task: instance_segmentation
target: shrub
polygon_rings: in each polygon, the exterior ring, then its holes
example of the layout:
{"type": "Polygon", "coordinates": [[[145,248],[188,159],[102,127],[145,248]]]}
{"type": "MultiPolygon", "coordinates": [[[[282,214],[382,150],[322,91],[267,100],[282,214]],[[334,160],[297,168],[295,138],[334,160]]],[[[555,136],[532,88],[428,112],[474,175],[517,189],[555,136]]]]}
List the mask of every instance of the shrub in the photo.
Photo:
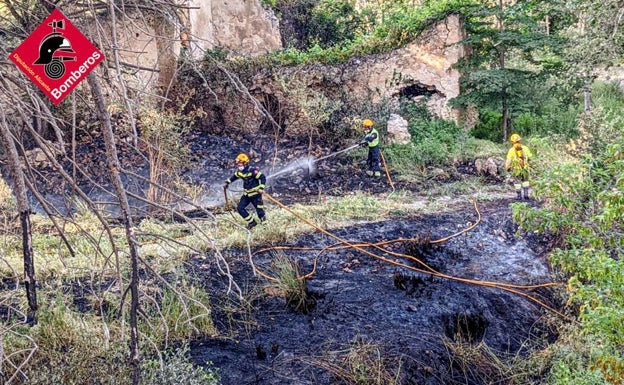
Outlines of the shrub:
{"type": "Polygon", "coordinates": [[[470,132],[471,136],[480,139],[489,140],[493,142],[499,142],[503,141],[501,128],[502,116],[500,113],[488,110],[479,111],[479,120],[475,126],[470,132]]]}
{"type": "Polygon", "coordinates": [[[545,131],[544,127],[545,123],[544,118],[536,115],[532,113],[523,113],[514,119],[512,123],[512,131],[521,133],[525,136],[545,131]]]}
{"type": "Polygon", "coordinates": [[[408,122],[408,130],[411,136],[411,143],[404,145],[391,145],[384,147],[383,151],[387,161],[391,166],[393,170],[397,171],[403,179],[409,180],[414,178],[419,179],[427,174],[424,167],[446,165],[455,162],[463,152],[467,137],[458,126],[453,122],[434,118],[429,112],[425,103],[414,103],[405,98],[401,103],[400,113],[408,122]]]}
{"type": "Polygon", "coordinates": [[[168,351],[162,362],[159,360],[146,360],[142,365],[142,379],[141,384],[146,385],[219,385],[219,380],[218,371],[210,368],[211,363],[207,363],[208,368],[194,366],[189,360],[187,355],[189,347],[185,345],[180,349],[168,351]]]}
{"type": "Polygon", "coordinates": [[[307,294],[307,286],[306,279],[301,276],[301,270],[298,262],[282,253],[278,253],[271,265],[271,270],[275,279],[269,286],[274,288],[286,299],[287,305],[300,312],[305,313],[310,312],[312,304],[307,294]]]}
{"type": "Polygon", "coordinates": [[[600,101],[602,106],[597,107],[581,121],[581,138],[568,151],[574,154],[576,158],[544,170],[534,184],[536,192],[546,202],[542,208],[531,208],[524,205],[513,205],[513,216],[523,229],[547,232],[555,235],[558,247],[550,256],[553,266],[568,277],[568,288],[571,304],[577,305],[583,334],[593,336],[596,342],[596,347],[590,356],[581,356],[575,367],[561,358],[553,367],[551,374],[556,384],[571,383],[582,384],[597,383],[596,378],[602,376],[611,383],[617,384],[624,375],[624,355],[620,349],[624,344],[624,289],[624,269],[620,262],[624,256],[624,154],[624,123],[620,117],[620,112],[624,106],[624,99],[620,93],[614,94],[608,86],[604,93],[598,87],[596,100],[600,101]]]}

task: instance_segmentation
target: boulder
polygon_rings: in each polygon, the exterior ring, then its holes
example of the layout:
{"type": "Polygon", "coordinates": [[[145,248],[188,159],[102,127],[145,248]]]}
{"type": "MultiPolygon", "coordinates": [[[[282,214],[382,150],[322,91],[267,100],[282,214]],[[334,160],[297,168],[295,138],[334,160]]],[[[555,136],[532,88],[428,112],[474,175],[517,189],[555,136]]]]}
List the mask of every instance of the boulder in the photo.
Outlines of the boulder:
{"type": "Polygon", "coordinates": [[[500,172],[499,171],[502,167],[503,161],[499,158],[490,157],[486,159],[481,158],[475,159],[474,165],[476,170],[477,175],[490,176],[495,177],[499,176],[500,172]]]}
{"type": "Polygon", "coordinates": [[[411,136],[408,130],[408,122],[404,118],[397,114],[391,114],[388,120],[387,125],[387,139],[384,141],[388,144],[407,144],[411,142],[411,136]]]}

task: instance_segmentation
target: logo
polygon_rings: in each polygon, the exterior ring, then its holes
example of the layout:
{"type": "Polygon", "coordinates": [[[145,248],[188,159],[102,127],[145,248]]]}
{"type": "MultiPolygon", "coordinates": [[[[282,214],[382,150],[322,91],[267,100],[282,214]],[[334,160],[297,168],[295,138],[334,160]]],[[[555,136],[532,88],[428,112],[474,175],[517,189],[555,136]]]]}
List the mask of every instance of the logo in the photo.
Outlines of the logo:
{"type": "Polygon", "coordinates": [[[10,55],[9,59],[27,76],[57,105],[104,59],[104,55],[58,10],[54,10],[10,55]]]}

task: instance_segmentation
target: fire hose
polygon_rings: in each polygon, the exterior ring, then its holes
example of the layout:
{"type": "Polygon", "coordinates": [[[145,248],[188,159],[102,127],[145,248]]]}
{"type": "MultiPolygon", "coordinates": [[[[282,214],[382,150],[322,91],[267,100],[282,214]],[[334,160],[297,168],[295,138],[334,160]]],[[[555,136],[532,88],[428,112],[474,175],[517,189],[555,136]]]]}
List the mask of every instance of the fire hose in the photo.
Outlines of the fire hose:
{"type": "Polygon", "coordinates": [[[228,198],[227,191],[227,187],[224,186],[223,188],[225,203],[225,208],[224,206],[225,211],[230,211],[232,207],[231,206],[228,198]]]}

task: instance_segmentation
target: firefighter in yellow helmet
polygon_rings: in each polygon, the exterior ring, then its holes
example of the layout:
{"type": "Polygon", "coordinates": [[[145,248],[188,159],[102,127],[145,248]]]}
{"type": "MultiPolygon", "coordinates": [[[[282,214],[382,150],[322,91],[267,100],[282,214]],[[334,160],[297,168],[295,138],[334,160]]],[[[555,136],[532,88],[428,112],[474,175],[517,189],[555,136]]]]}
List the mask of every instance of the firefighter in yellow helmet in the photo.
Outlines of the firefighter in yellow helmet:
{"type": "Polygon", "coordinates": [[[249,230],[258,224],[250,213],[246,209],[249,204],[252,204],[257,213],[259,220],[263,223],[266,219],[262,197],[266,182],[266,176],[258,169],[249,165],[249,155],[242,153],[236,157],[237,171],[229,178],[225,181],[224,188],[228,188],[229,184],[238,179],[242,179],[243,183],[243,194],[237,206],[237,211],[245,221],[249,230]]]}
{"type": "Polygon", "coordinates": [[[505,165],[505,169],[510,172],[514,179],[514,185],[517,195],[517,199],[522,199],[524,193],[524,199],[529,200],[529,183],[531,168],[531,162],[533,158],[533,154],[529,148],[521,143],[521,138],[519,134],[515,133],[510,136],[510,139],[512,145],[507,154],[505,165]]]}
{"type": "Polygon", "coordinates": [[[370,119],[364,119],[362,122],[362,126],[365,132],[364,140],[359,143],[363,146],[368,147],[367,168],[366,174],[370,176],[380,177],[381,175],[380,161],[379,134],[377,129],[373,128],[374,122],[370,119]]]}

